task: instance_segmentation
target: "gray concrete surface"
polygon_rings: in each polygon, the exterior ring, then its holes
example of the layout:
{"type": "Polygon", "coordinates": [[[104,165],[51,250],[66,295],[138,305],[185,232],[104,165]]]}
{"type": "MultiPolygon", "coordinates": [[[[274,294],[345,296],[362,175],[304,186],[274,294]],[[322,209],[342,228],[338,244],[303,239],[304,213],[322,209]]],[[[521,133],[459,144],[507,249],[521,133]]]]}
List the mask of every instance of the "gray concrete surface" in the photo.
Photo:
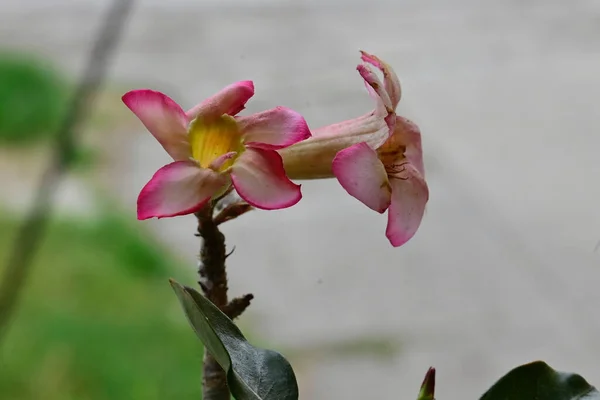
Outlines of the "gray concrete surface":
{"type": "MultiPolygon", "coordinates": [[[[507,370],[520,363],[542,358],[559,369],[579,371],[593,383],[600,384],[600,333],[599,294],[600,256],[594,249],[600,240],[599,137],[600,59],[600,3],[594,0],[570,2],[555,0],[506,1],[444,0],[351,1],[176,1],[140,1],[112,71],[113,79],[165,91],[188,107],[232,81],[253,78],[257,91],[248,108],[250,112],[281,104],[303,112],[312,128],[355,116],[371,107],[355,68],[360,48],[375,53],[394,66],[405,88],[400,110],[422,127],[431,199],[422,228],[407,246],[393,250],[384,238],[385,220],[350,197],[334,180],[304,183],[302,203],[288,210],[254,213],[224,226],[229,245],[237,247],[229,265],[232,293],[253,292],[257,297],[244,321],[272,347],[296,350],[300,384],[303,399],[349,399],[412,398],[430,364],[438,368],[438,399],[475,398],[507,370]],[[384,358],[373,355],[330,355],[319,357],[308,353],[310,348],[366,337],[394,337],[402,344],[399,353],[384,358]]],[[[78,72],[106,1],[27,1],[5,0],[0,6],[0,43],[43,51],[74,72],[78,72]]],[[[168,160],[156,142],[142,130],[121,145],[106,173],[114,175],[112,190],[133,210],[137,192],[154,171],[168,160]]],[[[197,249],[193,217],[148,222],[160,237],[192,265],[197,249]]]]}

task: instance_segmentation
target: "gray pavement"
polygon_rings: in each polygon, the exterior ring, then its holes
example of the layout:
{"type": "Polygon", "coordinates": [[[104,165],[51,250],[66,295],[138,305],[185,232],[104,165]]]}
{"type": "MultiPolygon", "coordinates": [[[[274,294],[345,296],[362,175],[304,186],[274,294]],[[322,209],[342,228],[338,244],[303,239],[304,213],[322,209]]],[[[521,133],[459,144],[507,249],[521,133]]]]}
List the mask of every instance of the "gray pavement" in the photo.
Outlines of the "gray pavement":
{"type": "MultiPolygon", "coordinates": [[[[384,236],[385,220],[347,195],[335,180],[304,183],[302,202],[290,209],[272,212],[257,211],[224,226],[229,244],[237,247],[229,265],[232,293],[253,292],[257,297],[243,321],[268,344],[294,353],[303,399],[367,399],[415,396],[423,375],[431,364],[438,368],[438,399],[475,398],[507,370],[520,363],[542,358],[562,370],[576,370],[599,386],[600,325],[599,304],[600,254],[594,250],[600,239],[599,145],[600,51],[600,4],[596,1],[406,1],[197,1],[172,2],[140,1],[112,72],[114,80],[163,90],[188,107],[234,80],[253,79],[257,90],[248,112],[283,104],[303,113],[313,128],[361,114],[371,107],[355,68],[360,48],[378,55],[394,66],[404,86],[400,112],[418,123],[422,129],[431,199],[424,222],[416,237],[403,248],[391,249],[384,236]],[[315,355],[309,349],[368,338],[397,338],[400,348],[388,357],[374,354],[315,355]]],[[[106,1],[63,1],[50,8],[51,0],[0,2],[0,44],[24,47],[44,52],[73,72],[78,72],[106,1]]],[[[105,171],[113,178],[110,188],[133,210],[138,189],[169,158],[142,128],[136,136],[126,135],[105,171]]],[[[192,217],[147,222],[172,249],[193,265],[197,248],[192,217]]]]}

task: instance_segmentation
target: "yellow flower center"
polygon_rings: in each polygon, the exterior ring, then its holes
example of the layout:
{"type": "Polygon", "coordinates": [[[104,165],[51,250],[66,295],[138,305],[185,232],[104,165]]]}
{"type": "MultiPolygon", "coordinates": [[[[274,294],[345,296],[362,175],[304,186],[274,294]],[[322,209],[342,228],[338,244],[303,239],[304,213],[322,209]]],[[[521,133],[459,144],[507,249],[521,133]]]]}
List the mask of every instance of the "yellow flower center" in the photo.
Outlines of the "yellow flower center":
{"type": "Polygon", "coordinates": [[[220,157],[228,153],[233,152],[237,153],[234,157],[226,161],[216,169],[219,171],[224,171],[232,165],[235,159],[243,152],[244,148],[238,126],[234,118],[228,115],[222,115],[221,117],[208,120],[201,117],[196,118],[190,125],[188,133],[188,139],[191,147],[192,157],[204,168],[211,168],[214,161],[220,157]]]}

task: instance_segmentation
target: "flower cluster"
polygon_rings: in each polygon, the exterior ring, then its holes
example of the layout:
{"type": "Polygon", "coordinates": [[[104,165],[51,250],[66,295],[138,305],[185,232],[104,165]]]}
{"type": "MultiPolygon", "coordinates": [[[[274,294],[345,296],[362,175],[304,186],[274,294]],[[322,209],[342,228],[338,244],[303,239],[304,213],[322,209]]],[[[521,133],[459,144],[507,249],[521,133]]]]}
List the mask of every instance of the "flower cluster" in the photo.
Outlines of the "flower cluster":
{"type": "Polygon", "coordinates": [[[124,94],[123,101],[174,160],[159,169],[141,191],[138,200],[138,219],[169,217],[194,213],[211,200],[234,188],[241,198],[254,207],[269,210],[286,208],[295,204],[302,198],[300,186],[290,180],[335,178],[349,194],[378,213],[388,212],[386,235],[392,246],[401,246],[413,237],[421,222],[429,194],[425,179],[420,131],[414,123],[396,114],[396,109],[401,97],[401,87],[397,76],[390,66],[376,56],[361,52],[363,62],[357,69],[375,103],[374,109],[365,115],[310,131],[305,120],[299,113],[282,106],[247,116],[238,116],[254,93],[252,81],[243,81],[232,84],[186,112],[174,101],[164,94],[150,90],[135,90],[124,94]],[[383,75],[383,82],[371,68],[377,68],[383,75]]]}

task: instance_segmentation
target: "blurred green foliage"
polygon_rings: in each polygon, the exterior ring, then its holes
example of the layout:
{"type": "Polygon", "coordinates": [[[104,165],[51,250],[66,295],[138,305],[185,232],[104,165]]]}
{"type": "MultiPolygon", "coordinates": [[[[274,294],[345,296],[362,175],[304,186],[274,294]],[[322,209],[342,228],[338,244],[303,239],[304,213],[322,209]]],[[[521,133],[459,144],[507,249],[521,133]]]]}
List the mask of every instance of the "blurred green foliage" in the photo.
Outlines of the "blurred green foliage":
{"type": "MultiPolygon", "coordinates": [[[[39,253],[19,309],[6,341],[0,350],[0,398],[15,400],[107,400],[200,398],[202,348],[189,326],[167,281],[170,272],[185,271],[174,260],[143,232],[135,220],[109,213],[97,221],[53,221],[39,253]]],[[[0,250],[3,260],[12,241],[18,222],[0,215],[0,250]]]]}
{"type": "Polygon", "coordinates": [[[2,51],[0,55],[0,143],[23,144],[54,135],[66,108],[68,97],[68,88],[65,80],[48,62],[38,57],[15,52],[2,51]]]}

